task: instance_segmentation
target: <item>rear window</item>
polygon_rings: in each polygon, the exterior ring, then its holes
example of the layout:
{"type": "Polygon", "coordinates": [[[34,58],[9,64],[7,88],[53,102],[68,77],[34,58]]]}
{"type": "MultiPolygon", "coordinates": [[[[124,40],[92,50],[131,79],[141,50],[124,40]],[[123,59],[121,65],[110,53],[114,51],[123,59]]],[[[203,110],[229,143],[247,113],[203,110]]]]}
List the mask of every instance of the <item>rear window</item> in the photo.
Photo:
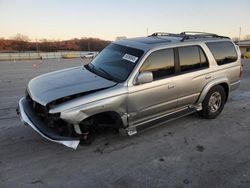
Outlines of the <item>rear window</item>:
{"type": "Polygon", "coordinates": [[[234,45],[233,46],[232,42],[226,41],[222,42],[212,42],[206,43],[206,44],[212,53],[218,65],[222,65],[230,63],[237,61],[237,54],[234,45]]]}

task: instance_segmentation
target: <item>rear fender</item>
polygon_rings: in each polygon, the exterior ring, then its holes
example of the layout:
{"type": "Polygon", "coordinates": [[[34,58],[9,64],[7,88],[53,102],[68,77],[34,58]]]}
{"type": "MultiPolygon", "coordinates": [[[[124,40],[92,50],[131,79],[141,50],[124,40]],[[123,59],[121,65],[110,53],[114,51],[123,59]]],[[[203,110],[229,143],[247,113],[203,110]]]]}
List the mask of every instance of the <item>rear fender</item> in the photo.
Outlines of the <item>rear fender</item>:
{"type": "Polygon", "coordinates": [[[229,84],[229,82],[227,78],[223,77],[224,78],[218,78],[213,80],[206,85],[203,89],[201,93],[197,102],[197,104],[198,104],[202,103],[210,89],[215,86],[223,83],[226,83],[230,89],[229,84]]]}

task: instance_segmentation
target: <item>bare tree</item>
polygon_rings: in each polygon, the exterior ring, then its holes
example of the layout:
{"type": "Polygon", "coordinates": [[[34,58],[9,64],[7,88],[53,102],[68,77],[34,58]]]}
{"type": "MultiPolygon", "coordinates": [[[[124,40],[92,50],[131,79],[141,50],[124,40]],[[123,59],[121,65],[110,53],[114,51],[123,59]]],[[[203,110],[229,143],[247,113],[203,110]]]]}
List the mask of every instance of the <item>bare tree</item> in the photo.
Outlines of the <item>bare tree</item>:
{"type": "Polygon", "coordinates": [[[116,39],[116,41],[126,39],[128,37],[124,36],[117,36],[116,39]]]}
{"type": "Polygon", "coordinates": [[[234,37],[231,39],[235,42],[239,42],[239,37],[234,37]]]}
{"type": "Polygon", "coordinates": [[[30,41],[29,37],[25,35],[18,33],[14,36],[10,38],[13,40],[20,41],[25,41],[26,42],[30,41]]]}
{"type": "Polygon", "coordinates": [[[245,35],[244,40],[250,40],[250,35],[245,35]]]}
{"type": "Polygon", "coordinates": [[[28,43],[30,39],[29,38],[28,36],[20,34],[21,33],[17,33],[16,35],[11,38],[11,39],[15,41],[13,45],[13,47],[14,49],[20,51],[18,52],[22,52],[26,50],[27,48],[28,43]]]}
{"type": "Polygon", "coordinates": [[[86,38],[79,39],[75,38],[70,40],[64,40],[60,41],[44,39],[38,39],[40,40],[35,39],[35,41],[26,41],[29,40],[27,36],[19,34],[18,34],[7,40],[8,39],[4,39],[0,40],[0,50],[10,50],[22,52],[29,51],[37,51],[38,54],[41,51],[49,52],[50,51],[54,52],[59,50],[86,51],[88,50],[93,51],[100,51],[108,45],[109,45],[111,41],[107,41],[96,38],[86,38]]]}

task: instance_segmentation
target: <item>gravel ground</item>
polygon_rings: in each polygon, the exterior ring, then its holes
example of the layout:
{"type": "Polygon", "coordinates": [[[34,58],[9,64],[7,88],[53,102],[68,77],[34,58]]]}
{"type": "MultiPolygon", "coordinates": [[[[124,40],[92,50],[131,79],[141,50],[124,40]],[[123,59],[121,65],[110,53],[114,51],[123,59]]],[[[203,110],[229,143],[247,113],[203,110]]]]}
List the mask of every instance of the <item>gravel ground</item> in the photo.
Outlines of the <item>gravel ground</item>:
{"type": "Polygon", "coordinates": [[[38,75],[55,70],[80,65],[82,60],[76,59],[74,60],[61,60],[9,62],[0,62],[0,187],[89,187],[181,187],[200,187],[204,188],[229,187],[250,187],[250,61],[244,61],[244,75],[240,89],[232,94],[221,115],[216,120],[205,120],[200,118],[195,114],[170,122],[165,125],[144,132],[132,137],[123,137],[110,133],[101,134],[91,146],[81,146],[74,150],[45,140],[30,128],[22,125],[15,111],[19,99],[23,96],[25,88],[29,80],[38,75]]]}

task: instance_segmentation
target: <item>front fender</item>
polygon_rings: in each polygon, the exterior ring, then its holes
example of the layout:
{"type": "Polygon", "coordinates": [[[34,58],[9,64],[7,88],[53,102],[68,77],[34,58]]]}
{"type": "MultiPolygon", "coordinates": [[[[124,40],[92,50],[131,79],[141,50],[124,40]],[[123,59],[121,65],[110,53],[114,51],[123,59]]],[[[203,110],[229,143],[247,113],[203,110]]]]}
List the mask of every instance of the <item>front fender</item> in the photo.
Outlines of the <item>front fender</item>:
{"type": "Polygon", "coordinates": [[[77,108],[72,108],[68,110],[62,111],[60,114],[60,118],[72,124],[78,124],[83,120],[91,116],[104,112],[115,112],[120,115],[124,125],[128,124],[127,123],[126,103],[127,97],[126,95],[118,95],[120,96],[115,96],[90,103],[81,105],[76,107],[77,108]]]}
{"type": "Polygon", "coordinates": [[[201,93],[197,102],[197,104],[198,104],[202,103],[206,96],[209,90],[213,87],[219,84],[226,83],[228,86],[229,88],[229,80],[227,78],[223,77],[224,78],[218,78],[211,81],[204,87],[201,93]]]}

